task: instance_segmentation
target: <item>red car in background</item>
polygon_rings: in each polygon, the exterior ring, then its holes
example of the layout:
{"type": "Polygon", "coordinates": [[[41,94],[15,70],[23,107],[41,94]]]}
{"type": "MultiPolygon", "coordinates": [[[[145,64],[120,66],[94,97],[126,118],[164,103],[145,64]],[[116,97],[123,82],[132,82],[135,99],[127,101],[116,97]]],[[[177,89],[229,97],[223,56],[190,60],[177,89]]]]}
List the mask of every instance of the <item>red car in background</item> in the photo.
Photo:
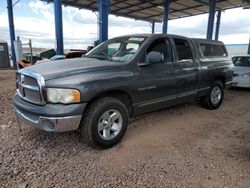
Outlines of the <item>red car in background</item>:
{"type": "Polygon", "coordinates": [[[18,69],[20,69],[31,66],[31,65],[47,62],[57,60],[64,59],[68,59],[81,57],[87,53],[87,50],[71,50],[67,52],[66,51],[64,55],[56,55],[48,59],[44,59],[43,61],[40,57],[40,59],[33,56],[33,59],[37,59],[36,60],[35,62],[34,60],[32,64],[29,60],[30,58],[28,56],[24,56],[24,58],[22,60],[17,62],[18,69]]]}

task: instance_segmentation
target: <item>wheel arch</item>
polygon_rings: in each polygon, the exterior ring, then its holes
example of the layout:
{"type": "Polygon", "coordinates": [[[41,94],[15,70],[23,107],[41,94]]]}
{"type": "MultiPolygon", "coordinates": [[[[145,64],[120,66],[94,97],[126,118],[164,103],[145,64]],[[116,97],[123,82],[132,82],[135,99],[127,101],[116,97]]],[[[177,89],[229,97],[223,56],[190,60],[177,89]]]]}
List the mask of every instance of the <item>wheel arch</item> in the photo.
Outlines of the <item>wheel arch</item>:
{"type": "Polygon", "coordinates": [[[119,100],[125,104],[128,110],[130,117],[133,113],[132,97],[125,91],[121,90],[109,90],[107,91],[106,91],[99,93],[95,96],[89,101],[87,106],[93,102],[94,101],[100,98],[107,97],[111,97],[115,98],[119,100]]]}
{"type": "Polygon", "coordinates": [[[225,88],[225,80],[226,80],[224,76],[218,76],[213,80],[216,81],[221,81],[223,85],[223,88],[225,88]]]}

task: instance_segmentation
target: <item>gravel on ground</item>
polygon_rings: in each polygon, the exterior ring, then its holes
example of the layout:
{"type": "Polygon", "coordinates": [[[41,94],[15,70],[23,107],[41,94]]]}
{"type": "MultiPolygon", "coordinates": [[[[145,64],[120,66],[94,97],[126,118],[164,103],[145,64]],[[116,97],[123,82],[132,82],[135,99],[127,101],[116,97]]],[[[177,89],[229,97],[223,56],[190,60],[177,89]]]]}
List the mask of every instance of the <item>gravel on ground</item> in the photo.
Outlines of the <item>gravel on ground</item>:
{"type": "Polygon", "coordinates": [[[132,119],[124,138],[121,143],[109,150],[96,150],[79,141],[79,132],[57,133],[48,133],[23,124],[21,133],[18,129],[12,103],[12,97],[15,92],[15,71],[0,71],[0,187],[80,187],[158,187],[188,187],[192,188],[199,187],[233,187],[250,187],[250,90],[226,90],[224,104],[217,110],[213,111],[204,109],[198,103],[182,105],[137,117],[132,119]]]}

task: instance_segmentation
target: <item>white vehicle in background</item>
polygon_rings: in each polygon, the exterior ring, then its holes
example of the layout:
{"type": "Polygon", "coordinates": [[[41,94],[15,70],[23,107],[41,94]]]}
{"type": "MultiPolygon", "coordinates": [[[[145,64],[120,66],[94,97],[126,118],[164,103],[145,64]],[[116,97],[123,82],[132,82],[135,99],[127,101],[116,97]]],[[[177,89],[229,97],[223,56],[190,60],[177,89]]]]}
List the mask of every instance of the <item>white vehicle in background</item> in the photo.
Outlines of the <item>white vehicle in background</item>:
{"type": "Polygon", "coordinates": [[[234,64],[234,70],[233,87],[235,87],[250,88],[250,55],[246,55],[242,56],[236,56],[232,58],[232,60],[234,64]]]}

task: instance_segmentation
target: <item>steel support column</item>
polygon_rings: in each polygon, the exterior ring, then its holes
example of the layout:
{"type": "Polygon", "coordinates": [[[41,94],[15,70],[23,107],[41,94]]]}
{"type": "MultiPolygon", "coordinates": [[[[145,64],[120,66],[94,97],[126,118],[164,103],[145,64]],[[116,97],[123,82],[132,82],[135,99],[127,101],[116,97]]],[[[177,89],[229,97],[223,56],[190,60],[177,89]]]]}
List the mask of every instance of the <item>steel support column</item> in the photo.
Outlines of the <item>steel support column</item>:
{"type": "Polygon", "coordinates": [[[209,0],[209,16],[207,30],[207,39],[212,39],[213,35],[214,18],[215,17],[216,1],[217,0],[209,0]]]}
{"type": "Polygon", "coordinates": [[[62,10],[62,0],[54,0],[54,7],[55,21],[55,25],[56,41],[56,51],[57,55],[63,55],[64,53],[63,36],[63,27],[62,10]]]}
{"type": "Polygon", "coordinates": [[[162,34],[167,33],[168,27],[168,18],[169,8],[170,0],[164,0],[164,6],[163,21],[163,26],[162,33],[164,33],[162,34]]]}
{"type": "Polygon", "coordinates": [[[101,43],[107,40],[108,38],[108,20],[110,4],[110,0],[98,0],[98,4],[99,18],[99,43],[101,43]]]}
{"type": "Polygon", "coordinates": [[[218,40],[219,38],[220,23],[221,21],[221,10],[218,10],[217,13],[217,20],[216,25],[215,36],[215,40],[218,40]]]}
{"type": "Polygon", "coordinates": [[[152,25],[152,34],[156,33],[155,32],[155,22],[153,20],[152,25]]]}
{"type": "Polygon", "coordinates": [[[14,47],[15,34],[14,25],[13,11],[12,0],[7,0],[8,17],[9,21],[9,29],[10,35],[11,49],[13,64],[13,69],[17,69],[16,61],[16,57],[14,47]]]}

